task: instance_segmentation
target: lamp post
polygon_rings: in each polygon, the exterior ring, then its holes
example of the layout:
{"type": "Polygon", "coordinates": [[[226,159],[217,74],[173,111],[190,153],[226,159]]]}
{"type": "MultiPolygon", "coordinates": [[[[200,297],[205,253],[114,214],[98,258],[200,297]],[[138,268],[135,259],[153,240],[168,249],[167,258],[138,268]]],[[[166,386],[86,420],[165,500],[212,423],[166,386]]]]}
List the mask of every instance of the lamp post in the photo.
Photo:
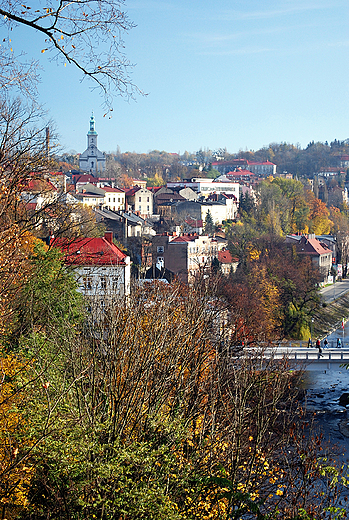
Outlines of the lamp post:
{"type": "Polygon", "coordinates": [[[313,328],[314,318],[312,318],[311,321],[311,340],[313,337],[313,328]]]}

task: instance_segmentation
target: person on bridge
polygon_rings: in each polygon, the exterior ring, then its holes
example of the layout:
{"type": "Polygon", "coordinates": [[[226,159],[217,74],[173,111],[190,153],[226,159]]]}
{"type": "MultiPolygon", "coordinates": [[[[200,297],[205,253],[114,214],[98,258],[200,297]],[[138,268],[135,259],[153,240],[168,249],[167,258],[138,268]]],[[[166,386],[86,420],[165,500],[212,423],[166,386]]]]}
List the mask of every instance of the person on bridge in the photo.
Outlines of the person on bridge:
{"type": "Polygon", "coordinates": [[[325,338],[324,343],[324,348],[327,348],[328,346],[328,342],[327,338],[325,338]]]}
{"type": "Polygon", "coordinates": [[[308,341],[308,348],[311,348],[312,346],[312,341],[311,336],[308,341]]]}
{"type": "Polygon", "coordinates": [[[337,348],[341,348],[341,339],[339,338],[337,338],[337,346],[336,344],[337,348]]]}
{"type": "Polygon", "coordinates": [[[316,344],[317,349],[318,347],[319,353],[319,357],[322,357],[322,352],[320,339],[317,339],[316,344]]]}

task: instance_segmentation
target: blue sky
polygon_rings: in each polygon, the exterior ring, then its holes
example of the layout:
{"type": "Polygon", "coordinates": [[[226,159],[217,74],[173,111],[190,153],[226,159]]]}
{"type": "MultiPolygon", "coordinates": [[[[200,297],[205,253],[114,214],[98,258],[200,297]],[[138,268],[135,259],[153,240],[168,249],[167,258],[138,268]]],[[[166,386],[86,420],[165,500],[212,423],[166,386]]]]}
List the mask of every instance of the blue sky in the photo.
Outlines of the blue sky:
{"type": "Polygon", "coordinates": [[[81,152],[86,148],[86,138],[91,110],[95,114],[99,148],[104,151],[115,151],[118,145],[122,151],[146,152],[155,149],[182,153],[186,150],[193,152],[201,148],[215,149],[225,146],[231,153],[243,149],[257,149],[272,142],[284,141],[305,146],[312,140],[319,141],[349,138],[349,70],[348,63],[349,47],[348,0],[342,0],[218,0],[214,2],[205,0],[127,0],[126,7],[129,17],[138,26],[124,36],[127,57],[135,66],[131,79],[148,95],[129,102],[115,97],[113,118],[103,117],[102,99],[96,90],[91,91],[87,81],[80,82],[80,74],[70,66],[64,67],[48,60],[48,54],[41,55],[42,38],[25,29],[13,33],[13,45],[16,52],[29,37],[30,45],[26,45],[28,55],[40,60],[42,67],[39,96],[55,122],[63,149],[81,152]]]}

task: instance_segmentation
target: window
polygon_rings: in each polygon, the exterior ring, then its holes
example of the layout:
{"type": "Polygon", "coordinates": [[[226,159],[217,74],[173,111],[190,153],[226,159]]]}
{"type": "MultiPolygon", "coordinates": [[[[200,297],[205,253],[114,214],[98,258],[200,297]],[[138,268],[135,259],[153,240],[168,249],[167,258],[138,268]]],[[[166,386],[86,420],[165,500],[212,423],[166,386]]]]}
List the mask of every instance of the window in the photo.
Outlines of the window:
{"type": "Polygon", "coordinates": [[[147,212],[151,211],[150,210],[150,207],[148,205],[147,207],[147,212]]]}
{"type": "Polygon", "coordinates": [[[139,197],[139,202],[141,202],[141,197],[139,197]]]}
{"type": "Polygon", "coordinates": [[[118,201],[120,204],[120,197],[118,197],[118,201]]]}
{"type": "Polygon", "coordinates": [[[118,285],[118,279],[117,277],[113,277],[112,282],[113,291],[117,291],[118,285]]]}
{"type": "Polygon", "coordinates": [[[147,197],[147,202],[149,202],[149,197],[147,197]]]}
{"type": "Polygon", "coordinates": [[[141,205],[139,205],[139,211],[141,211],[141,205]]]}
{"type": "Polygon", "coordinates": [[[92,281],[91,277],[83,277],[83,282],[85,291],[86,290],[91,290],[92,288],[92,281]]]}
{"type": "Polygon", "coordinates": [[[115,196],[113,199],[113,202],[115,202],[115,196]]]}
{"type": "Polygon", "coordinates": [[[164,251],[164,246],[157,246],[157,253],[163,253],[164,251]]]}
{"type": "Polygon", "coordinates": [[[105,277],[101,277],[100,281],[101,285],[101,289],[104,290],[106,289],[107,283],[106,279],[105,277]]]}

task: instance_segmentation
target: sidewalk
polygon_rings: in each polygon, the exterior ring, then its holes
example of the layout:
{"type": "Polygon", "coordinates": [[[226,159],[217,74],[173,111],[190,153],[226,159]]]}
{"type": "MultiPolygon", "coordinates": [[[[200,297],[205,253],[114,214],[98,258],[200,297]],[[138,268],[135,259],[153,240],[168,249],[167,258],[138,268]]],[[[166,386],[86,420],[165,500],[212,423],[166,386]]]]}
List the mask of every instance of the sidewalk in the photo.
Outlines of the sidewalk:
{"type": "Polygon", "coordinates": [[[342,296],[347,292],[349,291],[349,279],[345,279],[342,281],[338,281],[333,284],[328,286],[321,289],[320,292],[324,301],[326,302],[330,302],[342,296]]]}

